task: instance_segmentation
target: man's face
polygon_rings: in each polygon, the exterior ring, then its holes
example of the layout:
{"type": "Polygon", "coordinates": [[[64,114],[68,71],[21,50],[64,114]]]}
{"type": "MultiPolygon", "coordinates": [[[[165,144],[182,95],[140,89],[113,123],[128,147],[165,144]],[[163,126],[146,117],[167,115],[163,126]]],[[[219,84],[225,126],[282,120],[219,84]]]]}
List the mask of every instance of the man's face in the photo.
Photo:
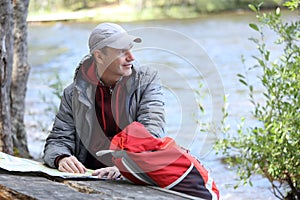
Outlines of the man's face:
{"type": "Polygon", "coordinates": [[[134,56],[131,52],[131,48],[125,49],[116,49],[108,47],[107,46],[104,52],[103,51],[102,59],[103,65],[105,69],[102,75],[103,79],[105,77],[115,78],[113,77],[119,78],[117,77],[121,78],[123,76],[127,76],[131,75],[132,71],[132,61],[134,60],[134,56]]]}

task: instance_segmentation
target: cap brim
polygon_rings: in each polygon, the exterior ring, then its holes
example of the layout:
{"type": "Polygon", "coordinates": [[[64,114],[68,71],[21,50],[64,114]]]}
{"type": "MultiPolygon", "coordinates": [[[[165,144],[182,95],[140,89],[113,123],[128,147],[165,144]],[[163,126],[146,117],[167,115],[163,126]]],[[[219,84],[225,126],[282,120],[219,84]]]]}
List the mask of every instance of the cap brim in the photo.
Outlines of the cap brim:
{"type": "Polygon", "coordinates": [[[127,49],[132,47],[133,45],[133,43],[140,43],[142,42],[141,38],[134,36],[126,34],[123,34],[123,35],[114,41],[106,45],[106,46],[117,49],[127,49]]]}

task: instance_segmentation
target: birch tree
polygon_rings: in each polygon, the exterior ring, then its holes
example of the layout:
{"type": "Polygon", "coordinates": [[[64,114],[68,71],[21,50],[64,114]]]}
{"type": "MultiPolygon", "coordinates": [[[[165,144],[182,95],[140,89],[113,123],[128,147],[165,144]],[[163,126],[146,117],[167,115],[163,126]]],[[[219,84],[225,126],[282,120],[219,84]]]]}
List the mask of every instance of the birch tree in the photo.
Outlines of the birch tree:
{"type": "Polygon", "coordinates": [[[24,123],[25,98],[27,82],[30,69],[27,60],[27,24],[26,20],[27,16],[29,0],[0,0],[0,78],[0,86],[1,84],[0,93],[1,93],[0,100],[0,151],[5,152],[9,154],[13,154],[15,149],[19,156],[25,157],[29,157],[27,145],[26,133],[24,123]]]}
{"type": "Polygon", "coordinates": [[[0,115],[1,113],[0,122],[0,151],[8,153],[13,155],[13,148],[11,127],[10,104],[11,104],[10,97],[11,76],[12,72],[13,52],[13,9],[12,5],[11,0],[1,0],[0,3],[0,86],[1,84],[0,91],[0,115]]]}
{"type": "Polygon", "coordinates": [[[11,98],[11,108],[12,130],[13,142],[14,148],[18,150],[18,154],[23,157],[29,157],[28,149],[27,144],[27,137],[24,122],[25,103],[25,99],[27,87],[27,82],[30,70],[28,62],[28,58],[27,31],[27,20],[28,8],[29,0],[15,0],[13,5],[14,11],[14,45],[13,62],[12,79],[10,96],[11,98]]]}

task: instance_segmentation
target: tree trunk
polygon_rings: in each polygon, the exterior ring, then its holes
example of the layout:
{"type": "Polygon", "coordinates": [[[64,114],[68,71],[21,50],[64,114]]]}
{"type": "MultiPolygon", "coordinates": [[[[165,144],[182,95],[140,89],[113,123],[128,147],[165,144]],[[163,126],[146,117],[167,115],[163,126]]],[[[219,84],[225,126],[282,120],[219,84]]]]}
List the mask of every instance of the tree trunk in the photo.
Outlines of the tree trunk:
{"type": "Polygon", "coordinates": [[[30,157],[27,145],[27,137],[24,122],[25,103],[25,99],[27,87],[27,83],[28,77],[30,70],[28,63],[28,57],[27,52],[28,48],[27,41],[27,23],[26,21],[27,17],[29,0],[14,0],[14,45],[13,68],[12,72],[11,95],[11,114],[12,124],[11,128],[13,136],[13,143],[18,155],[22,157],[30,157]]]}
{"type": "Polygon", "coordinates": [[[11,104],[10,99],[11,73],[12,74],[13,49],[13,11],[12,4],[11,0],[1,0],[0,3],[0,85],[0,96],[0,115],[1,113],[0,121],[0,151],[10,154],[13,154],[13,148],[11,127],[10,104],[11,104]]]}
{"type": "Polygon", "coordinates": [[[83,8],[88,8],[87,0],[83,0],[83,8]]]}

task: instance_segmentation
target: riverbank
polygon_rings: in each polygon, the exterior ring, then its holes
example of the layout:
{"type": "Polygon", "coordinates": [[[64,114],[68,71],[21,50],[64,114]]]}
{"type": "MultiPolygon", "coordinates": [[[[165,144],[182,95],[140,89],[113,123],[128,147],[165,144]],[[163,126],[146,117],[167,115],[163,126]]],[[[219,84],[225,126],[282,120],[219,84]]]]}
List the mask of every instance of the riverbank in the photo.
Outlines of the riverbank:
{"type": "MultiPolygon", "coordinates": [[[[207,13],[198,13],[193,7],[181,6],[173,6],[169,9],[153,8],[148,8],[140,10],[132,5],[126,4],[116,4],[112,5],[108,5],[99,7],[77,10],[79,11],[68,11],[46,12],[39,12],[31,13],[30,11],[26,20],[30,23],[51,22],[68,21],[85,22],[83,21],[93,22],[91,21],[100,22],[104,21],[113,22],[121,22],[144,21],[152,20],[173,19],[190,19],[210,15],[207,13]]],[[[233,10],[235,11],[229,10],[230,13],[234,12],[239,13],[245,13],[249,12],[248,10],[240,9],[233,10]]],[[[221,11],[220,13],[229,12],[227,11],[221,11]]]]}

